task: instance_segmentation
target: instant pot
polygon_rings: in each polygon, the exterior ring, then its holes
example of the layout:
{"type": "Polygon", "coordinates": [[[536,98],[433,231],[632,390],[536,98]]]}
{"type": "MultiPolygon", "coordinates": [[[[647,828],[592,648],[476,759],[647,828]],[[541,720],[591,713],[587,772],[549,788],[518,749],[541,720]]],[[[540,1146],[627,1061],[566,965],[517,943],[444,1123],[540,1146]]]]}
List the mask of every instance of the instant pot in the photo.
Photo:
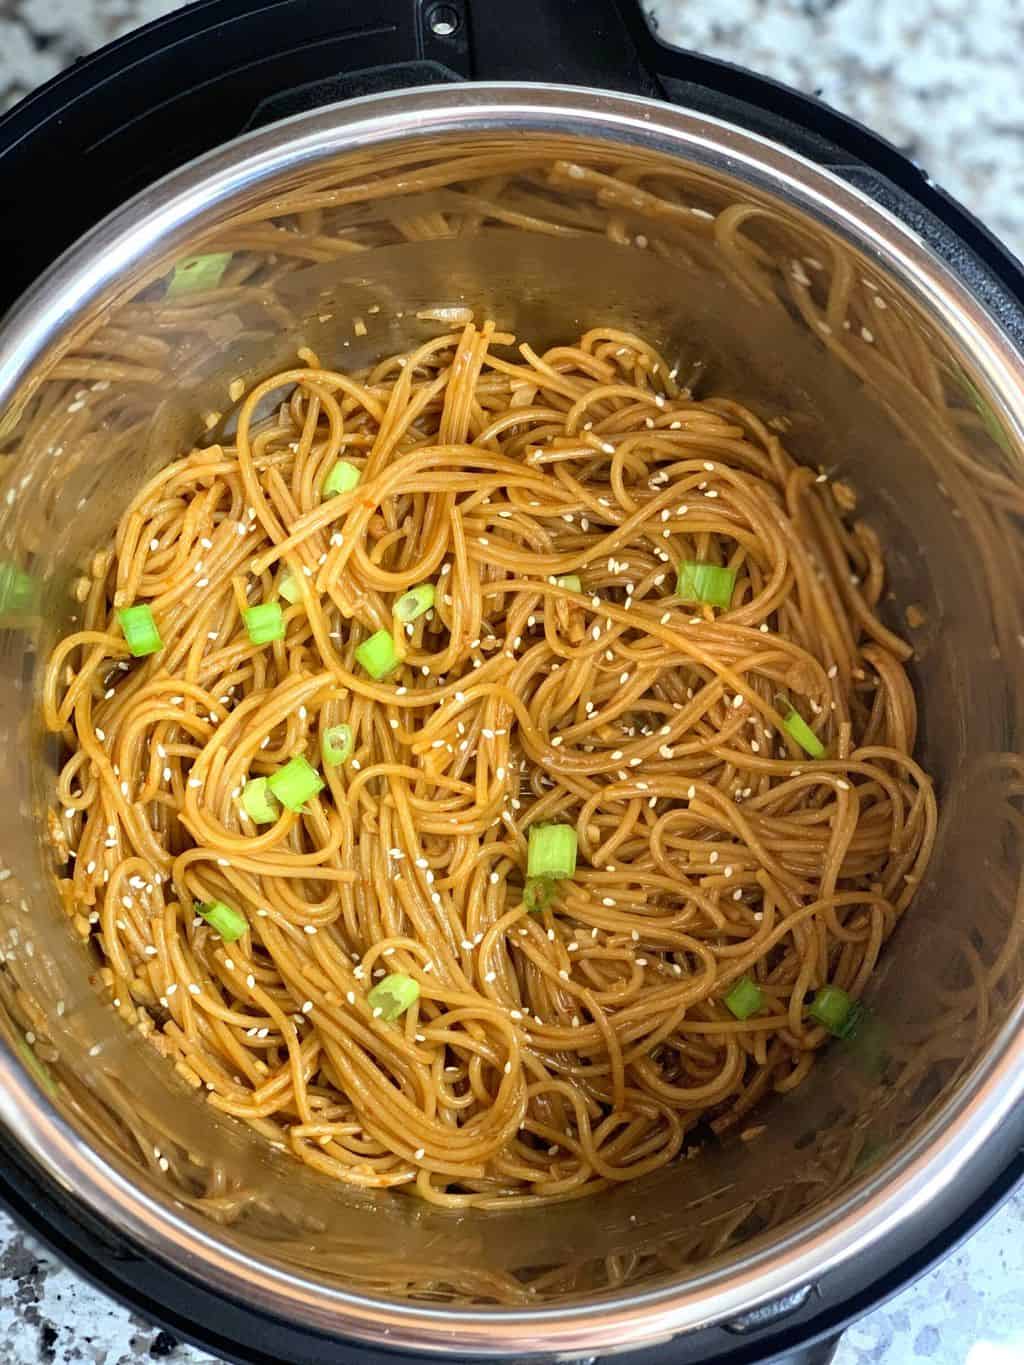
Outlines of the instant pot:
{"type": "Polygon", "coordinates": [[[1024,277],[1017,261],[926,174],[873,134],[805,96],[727,64],[662,46],[629,1],[370,0],[357,6],[304,0],[205,0],[131,35],[55,79],[0,120],[4,324],[0,333],[0,741],[7,784],[0,822],[0,1199],[71,1265],[173,1333],[243,1365],[409,1358],[824,1363],[842,1327],[940,1258],[996,1206],[1024,1175],[1024,915],[1021,898],[1024,516],[1024,277]],[[626,1188],[545,1209],[466,1215],[340,1190],[219,1115],[145,1041],[154,1021],[110,1007],[87,918],[62,901],[60,839],[44,839],[56,768],[37,716],[42,661],[70,617],[91,556],[134,491],[169,456],[232,426],[229,381],[271,373],[306,343],[332,364],[356,366],[431,334],[450,309],[469,309],[542,346],[607,322],[649,333],[703,392],[728,392],[774,423],[795,456],[832,474],[887,548],[890,621],[912,639],[922,719],[919,753],[936,780],[941,816],[934,862],[869,987],[878,1048],[833,1047],[801,1089],[763,1101],[751,1141],[706,1141],[698,1156],[626,1188]],[[249,282],[213,309],[168,299],[163,283],[175,260],[222,249],[251,262],[249,282]],[[106,450],[106,435],[134,433],[137,464],[117,467],[106,450]]]}

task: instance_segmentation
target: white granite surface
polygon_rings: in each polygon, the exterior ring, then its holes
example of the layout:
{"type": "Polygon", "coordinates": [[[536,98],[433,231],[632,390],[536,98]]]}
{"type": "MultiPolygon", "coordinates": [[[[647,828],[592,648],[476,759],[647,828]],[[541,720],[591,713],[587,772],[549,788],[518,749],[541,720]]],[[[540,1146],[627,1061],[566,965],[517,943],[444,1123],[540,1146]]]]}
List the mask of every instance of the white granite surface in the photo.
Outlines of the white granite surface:
{"type": "MultiPolygon", "coordinates": [[[[1019,0],[714,0],[657,0],[650,8],[663,38],[751,66],[822,97],[882,132],[912,155],[1024,255],[1024,4],[1019,0]]],[[[1024,1365],[1024,1194],[1019,1194],[940,1268],[847,1331],[834,1365],[1024,1365]]],[[[162,1360],[175,1365],[216,1365],[211,1358],[142,1323],[63,1268],[0,1215],[0,1365],[135,1365],[162,1360]]],[[[174,7],[165,0],[0,0],[0,107],[11,102],[82,53],[174,7]]]]}

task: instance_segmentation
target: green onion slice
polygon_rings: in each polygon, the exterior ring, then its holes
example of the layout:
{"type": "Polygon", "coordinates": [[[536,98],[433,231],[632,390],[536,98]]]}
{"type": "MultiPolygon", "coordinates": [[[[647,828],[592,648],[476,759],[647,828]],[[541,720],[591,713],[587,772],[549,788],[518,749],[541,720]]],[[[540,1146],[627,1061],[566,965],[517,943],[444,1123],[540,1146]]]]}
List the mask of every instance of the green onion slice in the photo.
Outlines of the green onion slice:
{"type": "Polygon", "coordinates": [[[245,917],[239,912],[220,901],[197,904],[196,910],[216,931],[226,943],[235,941],[245,933],[248,927],[245,917]]]}
{"type": "Polygon", "coordinates": [[[529,831],[527,870],[528,878],[550,877],[556,879],[567,879],[574,875],[576,868],[578,838],[576,828],[567,824],[534,825],[529,831]]]}
{"type": "Polygon", "coordinates": [[[321,739],[321,751],[324,764],[328,766],[337,766],[347,761],[353,752],[354,740],[352,728],[348,724],[342,723],[330,727],[323,732],[321,739]]]}
{"type": "Polygon", "coordinates": [[[166,297],[173,297],[188,293],[216,288],[220,282],[233,253],[229,251],[203,254],[183,259],[175,267],[166,291],[166,297]]]}
{"type": "Polygon", "coordinates": [[[415,1003],[420,995],[420,987],[416,980],[404,974],[394,973],[383,978],[368,993],[367,999],[372,1011],[380,1010],[380,1017],[390,1022],[395,1020],[415,1003]]]}
{"type": "Polygon", "coordinates": [[[289,570],[282,575],[278,587],[279,594],[292,605],[301,600],[301,589],[294,575],[289,570]]]}
{"type": "Polygon", "coordinates": [[[860,1014],[859,1008],[847,993],[837,986],[826,985],[817,991],[808,1011],[811,1017],[835,1036],[841,1038],[851,1038],[856,1028],[860,1014]]]}
{"type": "Polygon", "coordinates": [[[763,991],[750,977],[745,976],[734,984],[724,998],[724,1002],[729,1010],[737,1019],[745,1020],[761,1009],[764,1002],[763,991]]]}
{"type": "Polygon", "coordinates": [[[265,776],[248,780],[243,790],[241,800],[243,808],[253,821],[258,824],[263,824],[275,822],[280,814],[280,804],[269,789],[268,780],[265,776]]]}
{"type": "Polygon", "coordinates": [[[356,648],[355,655],[357,660],[375,680],[380,680],[396,669],[401,661],[393,639],[389,631],[381,628],[356,648]]]}
{"type": "Polygon", "coordinates": [[[53,1098],[58,1094],[58,1087],[49,1068],[36,1055],[32,1047],[25,1038],[17,1041],[17,1048],[27,1068],[46,1092],[53,1098]]]}
{"type": "Polygon", "coordinates": [[[0,613],[20,614],[30,609],[35,599],[36,585],[33,577],[10,562],[0,562],[0,613]]]}
{"type": "Polygon", "coordinates": [[[146,604],[139,604],[118,610],[118,617],[126,643],[131,654],[136,657],[147,656],[160,650],[163,643],[153,617],[151,608],[146,604]]]}
{"type": "Polygon", "coordinates": [[[325,785],[324,780],[302,755],[297,755],[267,779],[269,790],[285,807],[294,812],[301,811],[306,801],[316,795],[325,785]]]}
{"type": "Polygon", "coordinates": [[[433,607],[435,600],[435,586],[430,583],[423,583],[415,586],[398,598],[393,605],[393,613],[398,620],[405,624],[413,622],[433,607]]]}
{"type": "Polygon", "coordinates": [[[684,561],[678,568],[677,595],[685,601],[711,605],[725,610],[730,606],[735,585],[736,574],[734,570],[703,561],[684,561]]]}
{"type": "Polygon", "coordinates": [[[954,369],[951,373],[968,398],[978,414],[987,432],[1006,454],[1013,455],[1013,449],[1010,439],[1001,423],[990,405],[972,381],[961,371],[954,369]]]}
{"type": "Polygon", "coordinates": [[[244,610],[243,615],[247,632],[251,641],[255,645],[260,646],[283,639],[285,635],[285,628],[282,609],[278,602],[271,602],[256,605],[244,610]]]}
{"type": "Polygon", "coordinates": [[[826,750],[820,739],[793,706],[789,699],[780,693],[775,699],[776,706],[783,718],[783,727],[793,740],[813,758],[821,758],[825,756],[826,750]]]}
{"type": "Polygon", "coordinates": [[[580,576],[573,574],[554,577],[554,584],[566,590],[577,592],[582,592],[582,585],[580,576]]]}
{"type": "Polygon", "coordinates": [[[889,1147],[889,1143],[869,1135],[854,1162],[853,1170],[858,1173],[870,1165],[875,1164],[884,1154],[889,1147]]]}
{"type": "Polygon", "coordinates": [[[345,460],[339,460],[333,466],[326,476],[322,488],[322,496],[326,498],[349,492],[357,486],[361,478],[361,470],[353,464],[345,460]]]}
{"type": "Polygon", "coordinates": [[[873,1080],[880,1080],[884,1075],[889,1063],[890,1054],[887,1030],[876,1014],[861,1002],[857,1003],[852,1024],[846,1036],[849,1051],[861,1071],[873,1080]]]}
{"type": "Polygon", "coordinates": [[[545,876],[527,878],[522,897],[528,913],[539,913],[548,908],[555,899],[557,892],[557,884],[554,878],[545,876]]]}

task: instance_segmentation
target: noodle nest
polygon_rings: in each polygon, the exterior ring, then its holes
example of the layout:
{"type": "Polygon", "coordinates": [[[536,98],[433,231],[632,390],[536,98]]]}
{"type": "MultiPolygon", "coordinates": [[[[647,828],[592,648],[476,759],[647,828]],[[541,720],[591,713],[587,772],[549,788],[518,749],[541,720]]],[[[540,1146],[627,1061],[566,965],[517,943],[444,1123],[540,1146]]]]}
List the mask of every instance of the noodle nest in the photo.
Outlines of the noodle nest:
{"type": "Polygon", "coordinates": [[[360,373],[338,373],[304,350],[295,368],[256,384],[240,403],[235,437],[172,461],[138,493],[92,564],[77,626],[53,651],[44,692],[45,721],[67,743],[55,820],[74,859],[64,889],[68,913],[89,918],[110,999],[212,1104],[330,1177],[361,1187],[406,1187],[438,1205],[495,1207],[582,1196],[660,1168],[713,1133],[741,1130],[758,1100],[801,1084],[829,1035],[807,1009],[826,983],[858,1000],[929,859],[937,818],[930,780],[913,760],[917,708],[905,667],[912,651],[878,619],[884,557],[869,526],[847,523],[830,480],[790,459],[776,426],[723,395],[696,400],[646,339],[602,327],[539,355],[489,324],[468,323],[360,373]],[[530,828],[570,823],[578,835],[577,869],[534,914],[523,903],[530,828]],[[299,755],[321,771],[323,790],[257,826],[242,805],[246,785],[299,755]],[[687,561],[731,570],[735,583],[725,608],[679,596],[676,570],[687,561]],[[136,603],[150,606],[163,646],[149,657],[129,658],[117,611],[136,603]],[[394,973],[415,981],[419,997],[394,1021],[368,1000],[375,983],[394,973]],[[379,630],[389,632],[401,663],[378,681],[356,659],[356,649],[379,630]],[[284,638],[254,645],[242,612],[275,601],[283,608],[284,638]],[[242,936],[226,943],[196,907],[220,901],[246,917],[242,936]],[[406,625],[392,611],[402,593],[431,583],[434,605],[406,625]],[[325,499],[323,482],[341,458],[360,470],[356,487],[325,499]],[[725,999],[745,977],[760,990],[760,1008],[738,1019],[725,999]],[[341,724],[351,729],[351,756],[325,764],[323,734],[341,724]],[[822,746],[819,758],[794,738],[793,711],[822,746]]]}

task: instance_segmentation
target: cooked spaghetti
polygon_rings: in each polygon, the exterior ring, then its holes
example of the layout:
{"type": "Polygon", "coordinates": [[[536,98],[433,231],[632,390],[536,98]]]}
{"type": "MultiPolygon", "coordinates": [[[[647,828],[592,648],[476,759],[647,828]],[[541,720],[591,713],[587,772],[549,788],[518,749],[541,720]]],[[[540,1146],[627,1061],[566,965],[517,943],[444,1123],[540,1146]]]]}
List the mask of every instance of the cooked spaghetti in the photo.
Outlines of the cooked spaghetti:
{"type": "Polygon", "coordinates": [[[904,666],[912,650],[878,619],[884,557],[869,527],[847,524],[827,476],[793,463],[776,429],[725,396],[697,400],[645,339],[603,328],[540,355],[487,325],[468,324],[357,375],[328,369],[311,352],[243,397],[232,436],[166,465],[132,502],[81,588],[82,622],[52,653],[44,714],[69,751],[58,784],[61,833],[73,854],[68,911],[92,917],[112,1000],[209,1100],[328,1176],[364,1187],[407,1186],[435,1204],[490,1207],[587,1194],[663,1166],[707,1132],[744,1131],[757,1101],[800,1084],[830,1033],[846,1033],[884,942],[915,894],[934,840],[935,806],[930,780],[913,759],[917,708],[904,666]]]}

